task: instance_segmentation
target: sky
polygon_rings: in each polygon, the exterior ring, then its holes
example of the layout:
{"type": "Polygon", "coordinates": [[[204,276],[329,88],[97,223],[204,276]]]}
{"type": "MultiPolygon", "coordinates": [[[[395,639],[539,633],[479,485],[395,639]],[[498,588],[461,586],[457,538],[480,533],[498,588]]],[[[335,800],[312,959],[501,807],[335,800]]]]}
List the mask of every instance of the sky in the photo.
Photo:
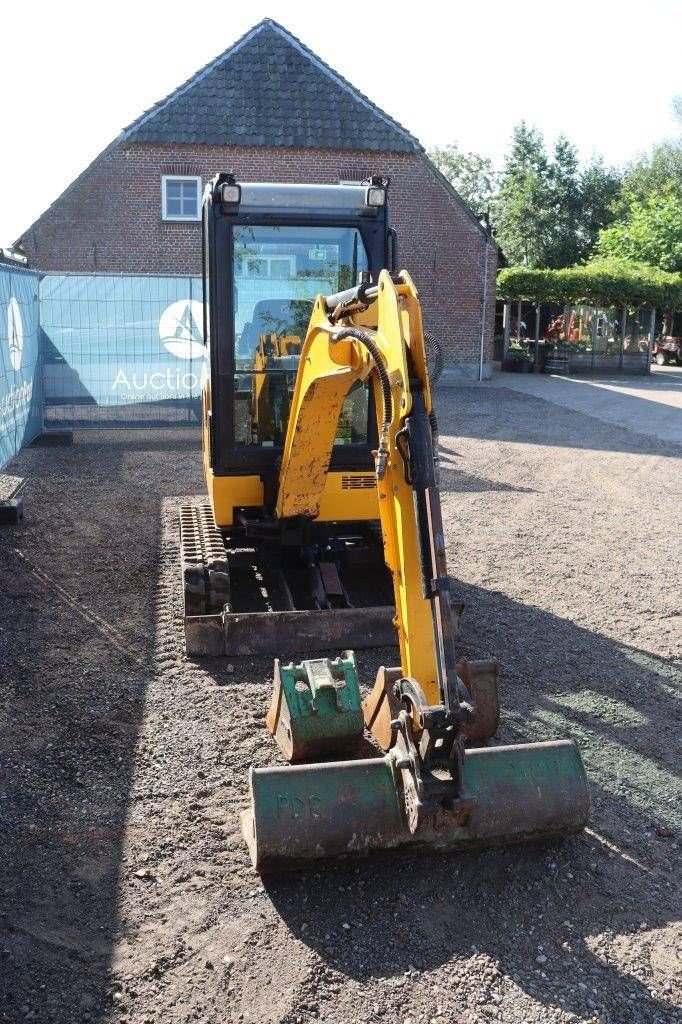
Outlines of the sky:
{"type": "Polygon", "coordinates": [[[682,0],[649,0],[644,4],[618,0],[496,0],[463,3],[432,0],[344,6],[307,0],[279,0],[201,4],[187,0],[121,0],[99,5],[90,0],[4,0],[0,17],[2,36],[0,119],[3,143],[0,160],[0,246],[17,238],[111,140],[144,110],[178,86],[264,17],[273,17],[429,147],[454,143],[502,162],[514,124],[523,119],[539,128],[550,145],[561,132],[576,143],[584,161],[600,153],[609,164],[621,164],[680,131],[672,116],[672,97],[682,93],[682,63],[675,56],[682,29],[682,0]]]}

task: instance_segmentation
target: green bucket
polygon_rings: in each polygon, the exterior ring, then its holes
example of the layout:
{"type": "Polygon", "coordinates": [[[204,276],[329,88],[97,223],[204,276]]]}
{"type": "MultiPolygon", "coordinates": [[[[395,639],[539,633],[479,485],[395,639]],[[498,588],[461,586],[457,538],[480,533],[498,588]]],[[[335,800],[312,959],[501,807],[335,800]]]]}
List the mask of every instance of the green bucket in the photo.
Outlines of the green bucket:
{"type": "Polygon", "coordinates": [[[579,832],[585,825],[589,811],[587,781],[578,746],[571,740],[544,743],[471,749],[465,755],[463,777],[465,792],[477,799],[477,805],[466,825],[458,824],[455,816],[443,810],[422,822],[414,834],[409,833],[404,820],[392,753],[375,758],[300,765],[250,769],[251,808],[242,815],[242,827],[255,869],[262,873],[306,866],[317,859],[342,857],[404,846],[454,850],[556,837],[579,832]]]}

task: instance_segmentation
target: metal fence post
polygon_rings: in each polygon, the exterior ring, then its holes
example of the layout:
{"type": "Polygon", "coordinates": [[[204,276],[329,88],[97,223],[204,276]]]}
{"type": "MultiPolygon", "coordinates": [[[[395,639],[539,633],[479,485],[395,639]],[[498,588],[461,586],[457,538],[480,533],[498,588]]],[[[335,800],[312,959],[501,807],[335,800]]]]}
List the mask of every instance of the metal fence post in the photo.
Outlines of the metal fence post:
{"type": "Polygon", "coordinates": [[[652,308],[651,312],[650,327],[647,352],[647,364],[646,373],[650,374],[653,345],[655,338],[656,309],[652,308]]]}
{"type": "Polygon", "coordinates": [[[511,301],[506,299],[503,309],[503,326],[504,330],[503,339],[502,364],[506,361],[508,352],[510,332],[511,310],[511,301]]]}
{"type": "Polygon", "coordinates": [[[41,433],[45,433],[45,395],[46,391],[45,384],[45,346],[42,325],[40,294],[41,284],[44,276],[39,272],[37,282],[37,292],[36,296],[37,310],[38,354],[39,368],[40,394],[40,403],[41,433]]]}

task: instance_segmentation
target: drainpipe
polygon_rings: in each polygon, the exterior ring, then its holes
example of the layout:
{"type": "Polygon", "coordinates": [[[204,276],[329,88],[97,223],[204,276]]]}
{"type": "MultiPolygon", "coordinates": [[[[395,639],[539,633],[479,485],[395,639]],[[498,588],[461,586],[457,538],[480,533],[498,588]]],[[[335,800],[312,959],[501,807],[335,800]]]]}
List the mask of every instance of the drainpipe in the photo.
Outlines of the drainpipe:
{"type": "Polygon", "coordinates": [[[484,355],[485,335],[487,316],[488,286],[489,258],[490,237],[488,227],[485,231],[484,264],[483,295],[483,305],[481,327],[479,363],[479,382],[483,381],[483,369],[484,355]]]}

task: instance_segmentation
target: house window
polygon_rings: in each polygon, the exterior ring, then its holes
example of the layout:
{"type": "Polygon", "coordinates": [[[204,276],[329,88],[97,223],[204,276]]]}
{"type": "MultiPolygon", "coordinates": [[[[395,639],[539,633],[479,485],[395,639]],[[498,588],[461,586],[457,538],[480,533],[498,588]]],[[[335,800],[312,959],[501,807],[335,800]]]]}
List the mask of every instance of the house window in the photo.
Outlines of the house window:
{"type": "Polygon", "coordinates": [[[202,181],[199,176],[162,176],[162,215],[164,220],[173,221],[196,221],[200,219],[201,213],[201,202],[200,197],[202,181]]]}
{"type": "Polygon", "coordinates": [[[239,275],[244,278],[266,278],[286,280],[296,277],[296,256],[263,256],[262,255],[241,257],[239,275]]]}

